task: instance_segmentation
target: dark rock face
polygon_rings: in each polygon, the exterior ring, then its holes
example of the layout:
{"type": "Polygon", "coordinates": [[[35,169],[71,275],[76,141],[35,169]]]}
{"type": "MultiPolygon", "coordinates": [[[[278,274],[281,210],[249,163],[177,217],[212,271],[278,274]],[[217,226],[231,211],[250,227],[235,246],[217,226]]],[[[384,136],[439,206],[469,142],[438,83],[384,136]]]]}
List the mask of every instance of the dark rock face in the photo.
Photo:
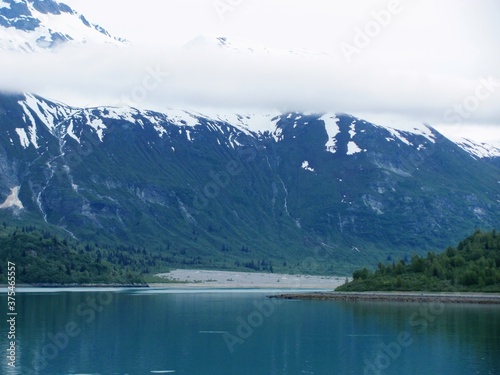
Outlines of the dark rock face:
{"type": "Polygon", "coordinates": [[[44,14],[52,14],[57,15],[63,12],[72,14],[73,13],[72,9],[68,6],[64,4],[60,4],[57,2],[50,0],[34,0],[32,2],[35,9],[44,14]]]}
{"type": "Polygon", "coordinates": [[[40,20],[33,17],[31,11],[30,11],[26,2],[16,2],[13,0],[7,0],[3,2],[9,3],[9,7],[0,8],[0,25],[6,27],[13,27],[21,30],[32,31],[40,25],[40,20]]]}

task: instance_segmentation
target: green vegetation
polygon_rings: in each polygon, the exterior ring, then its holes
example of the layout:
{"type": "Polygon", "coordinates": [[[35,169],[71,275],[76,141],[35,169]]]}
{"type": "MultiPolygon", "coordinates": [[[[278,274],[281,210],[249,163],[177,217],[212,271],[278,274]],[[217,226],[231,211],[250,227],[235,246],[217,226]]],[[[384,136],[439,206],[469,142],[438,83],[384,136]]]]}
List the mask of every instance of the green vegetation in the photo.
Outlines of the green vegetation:
{"type": "MultiPolygon", "coordinates": [[[[166,272],[174,268],[234,269],[251,271],[274,272],[271,261],[252,259],[237,261],[228,265],[224,259],[219,262],[203,258],[183,249],[170,251],[170,244],[162,251],[152,251],[148,249],[134,246],[114,245],[82,242],[34,225],[18,226],[11,226],[4,222],[0,226],[0,284],[7,284],[7,262],[16,263],[16,283],[21,284],[128,284],[151,283],[173,283],[175,282],[153,276],[158,272],[166,272]]],[[[244,246],[238,253],[246,255],[251,251],[244,246]]],[[[229,252],[229,248],[224,246],[223,253],[229,252]]]]}
{"type": "Polygon", "coordinates": [[[150,274],[146,274],[148,275],[144,275],[145,282],[149,284],[178,284],[182,285],[188,283],[181,281],[173,280],[165,278],[150,274]]]}
{"type": "Polygon", "coordinates": [[[335,289],[339,291],[434,291],[461,292],[465,291],[500,292],[500,236],[494,231],[484,233],[478,230],[472,235],[459,243],[456,248],[448,247],[444,253],[440,254],[429,252],[425,258],[414,255],[409,263],[401,260],[390,265],[379,264],[377,269],[373,272],[365,268],[354,272],[353,281],[335,289]]]}
{"type": "Polygon", "coordinates": [[[45,148],[25,147],[16,138],[16,129],[27,129],[25,109],[19,103],[27,99],[22,95],[0,94],[1,154],[0,205],[9,196],[14,183],[19,186],[18,197],[24,208],[0,209],[0,223],[5,220],[10,226],[37,226],[63,239],[69,232],[95,250],[99,247],[103,260],[145,275],[174,268],[195,268],[326,275],[349,275],[355,269],[385,261],[389,255],[396,260],[414,252],[423,257],[429,250],[440,249],[457,242],[480,225],[486,230],[500,227],[498,195],[498,167],[484,159],[474,158],[437,133],[434,141],[420,135],[407,133],[400,139],[381,127],[342,113],[336,119],[335,152],[326,152],[329,126],[319,114],[286,113],[268,121],[276,124],[280,140],[269,132],[256,136],[222,121],[199,117],[197,127],[180,126],[161,113],[145,112],[118,118],[104,108],[72,110],[71,122],[80,141],[64,137],[69,107],[48,101],[56,132],[40,131],[38,142],[45,148]],[[88,123],[89,116],[102,120],[106,130],[103,142],[88,123]],[[347,155],[354,124],[356,128],[356,145],[368,151],[347,155]],[[306,160],[315,172],[300,168],[306,160]],[[144,249],[151,255],[145,262],[141,254],[144,249]]]}
{"type": "MultiPolygon", "coordinates": [[[[238,252],[245,257],[232,263],[226,258],[219,263],[182,251],[152,251],[140,247],[80,242],[33,226],[13,227],[4,222],[0,227],[0,283],[6,284],[7,278],[7,262],[16,263],[16,280],[18,284],[128,284],[173,282],[153,276],[158,272],[166,272],[174,268],[197,268],[239,270],[273,272],[273,264],[269,261],[252,259],[249,248],[243,247],[238,252]]],[[[353,281],[337,289],[343,291],[475,291],[500,292],[500,236],[495,231],[483,233],[477,230],[473,235],[459,243],[457,248],[449,247],[443,254],[428,253],[426,258],[415,255],[410,259],[402,260],[385,265],[380,262],[375,272],[364,268],[353,273],[353,281]]],[[[275,267],[279,273],[284,269],[291,269],[285,262],[275,267]]],[[[228,253],[228,248],[224,246],[222,254],[228,253]]]]}
{"type": "Polygon", "coordinates": [[[4,223],[0,229],[0,283],[6,284],[7,280],[7,261],[16,264],[16,283],[39,284],[131,284],[144,283],[144,279],[137,270],[138,264],[133,254],[121,249],[112,249],[101,248],[97,245],[82,244],[75,241],[60,238],[44,230],[39,230],[34,227],[10,228],[4,223]]]}

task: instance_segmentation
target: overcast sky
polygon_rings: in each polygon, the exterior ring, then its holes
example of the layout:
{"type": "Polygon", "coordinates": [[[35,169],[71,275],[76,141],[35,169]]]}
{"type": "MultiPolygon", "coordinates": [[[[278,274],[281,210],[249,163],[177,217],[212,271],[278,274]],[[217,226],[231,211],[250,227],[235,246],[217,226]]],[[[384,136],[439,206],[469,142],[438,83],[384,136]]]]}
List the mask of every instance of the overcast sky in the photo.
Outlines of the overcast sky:
{"type": "MultiPolygon", "coordinates": [[[[117,101],[158,109],[163,107],[212,108],[223,110],[294,110],[360,113],[393,113],[431,124],[449,136],[466,136],[479,140],[500,139],[500,2],[496,0],[392,0],[388,1],[368,0],[144,0],[65,0],[67,4],[114,35],[128,39],[133,45],[121,51],[111,48],[63,51],[62,57],[45,56],[38,62],[45,71],[46,81],[33,88],[54,98],[80,105],[94,105],[117,101]],[[325,57],[310,55],[290,57],[285,54],[227,53],[206,47],[180,48],[198,35],[224,36],[231,40],[247,40],[277,49],[311,50],[325,52],[325,57]],[[140,93],[146,79],[148,88],[146,95],[140,93]]],[[[26,83],[35,79],[26,74],[26,83]]]]}

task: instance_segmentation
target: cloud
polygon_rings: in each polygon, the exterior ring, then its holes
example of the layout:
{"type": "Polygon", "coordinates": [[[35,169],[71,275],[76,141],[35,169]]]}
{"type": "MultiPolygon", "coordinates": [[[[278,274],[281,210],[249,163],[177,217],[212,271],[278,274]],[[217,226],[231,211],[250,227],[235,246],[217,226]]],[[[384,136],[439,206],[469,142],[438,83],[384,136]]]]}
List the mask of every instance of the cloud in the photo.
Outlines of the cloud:
{"type": "MultiPolygon", "coordinates": [[[[208,44],[191,48],[151,49],[132,47],[121,48],[105,47],[66,48],[54,53],[31,55],[7,53],[2,56],[0,86],[7,89],[33,92],[80,104],[98,105],[120,101],[140,107],[188,107],[192,108],[211,107],[226,109],[236,108],[279,109],[313,111],[385,111],[419,115],[423,120],[443,118],[443,114],[457,103],[462,103],[475,94],[482,80],[443,74],[428,69],[424,71],[418,70],[419,62],[412,63],[396,56],[391,57],[391,64],[377,58],[358,64],[349,64],[335,56],[318,55],[302,51],[297,56],[281,50],[267,52],[263,49],[250,51],[244,46],[237,50],[221,48],[209,39],[208,44]]],[[[491,93],[468,117],[476,122],[491,123],[500,117],[498,102],[500,93],[498,77],[485,77],[491,84],[482,91],[491,93]]]]}
{"type": "MultiPolygon", "coordinates": [[[[302,2],[277,0],[246,2],[227,15],[228,19],[222,22],[213,11],[210,1],[199,0],[182,7],[177,13],[165,2],[152,2],[159,9],[146,20],[136,16],[132,35],[122,35],[131,40],[154,41],[120,49],[108,46],[65,48],[57,52],[29,56],[2,52],[0,88],[32,92],[71,104],[82,106],[125,104],[151,109],[180,108],[249,111],[283,110],[360,113],[393,113],[449,129],[480,126],[494,130],[500,139],[500,94],[498,61],[500,52],[492,47],[500,34],[497,23],[491,15],[499,8],[493,1],[481,0],[482,7],[462,1],[454,2],[444,0],[438,4],[425,0],[417,1],[401,0],[402,11],[392,15],[388,26],[374,27],[375,15],[389,10],[387,1],[362,2],[363,7],[332,5],[325,6],[323,1],[313,1],[306,6],[302,2]],[[172,41],[174,31],[185,37],[195,32],[213,32],[234,39],[239,51],[217,47],[211,38],[188,48],[165,46],[159,34],[172,41]],[[366,33],[371,30],[366,46],[355,44],[359,31],[366,33]],[[243,36],[259,42],[250,53],[247,43],[230,36],[243,36]],[[327,54],[320,55],[301,51],[296,45],[322,49],[327,54]],[[355,47],[358,51],[347,59],[341,43],[355,47]],[[490,80],[491,93],[478,88],[483,80],[490,80]],[[283,49],[265,53],[264,45],[281,45],[283,49]],[[192,11],[194,3],[199,4],[204,16],[192,11]],[[167,24],[155,20],[166,15],[170,18],[167,24]],[[293,56],[287,50],[291,46],[301,53],[293,56]],[[163,25],[168,29],[151,29],[152,25],[163,25]],[[139,33],[147,23],[146,34],[139,33]]],[[[128,1],[122,0],[125,20],[132,20],[135,6],[127,7],[128,1]]],[[[108,26],[100,6],[96,6],[104,26],[108,26]]]]}

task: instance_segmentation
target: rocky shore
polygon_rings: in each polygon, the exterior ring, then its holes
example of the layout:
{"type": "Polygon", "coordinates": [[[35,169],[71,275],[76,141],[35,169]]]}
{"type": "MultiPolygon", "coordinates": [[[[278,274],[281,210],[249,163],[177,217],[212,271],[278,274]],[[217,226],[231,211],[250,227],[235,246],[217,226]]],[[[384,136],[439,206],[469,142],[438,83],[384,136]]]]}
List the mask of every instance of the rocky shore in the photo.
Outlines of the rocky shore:
{"type": "Polygon", "coordinates": [[[312,293],[296,293],[282,294],[270,296],[270,298],[301,300],[326,300],[349,301],[366,301],[389,302],[411,302],[456,303],[489,304],[500,304],[500,294],[468,293],[426,293],[404,292],[382,293],[384,292],[352,292],[348,293],[342,292],[314,292],[312,293]]]}

